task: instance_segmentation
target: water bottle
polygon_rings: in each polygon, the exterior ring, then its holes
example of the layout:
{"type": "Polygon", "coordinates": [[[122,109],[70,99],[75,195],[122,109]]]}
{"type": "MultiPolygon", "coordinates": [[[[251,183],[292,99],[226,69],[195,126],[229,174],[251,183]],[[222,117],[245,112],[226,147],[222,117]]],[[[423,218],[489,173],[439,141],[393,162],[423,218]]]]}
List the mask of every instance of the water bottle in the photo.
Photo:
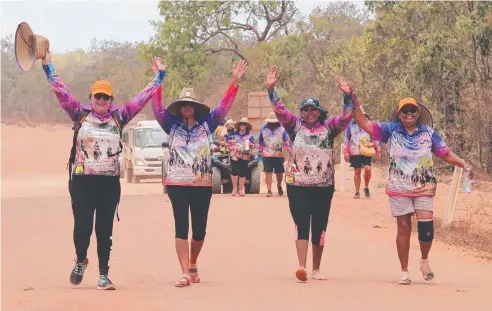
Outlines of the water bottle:
{"type": "Polygon", "coordinates": [[[463,177],[463,192],[468,193],[472,192],[471,191],[472,186],[471,181],[469,177],[470,172],[470,168],[466,168],[463,177]]]}

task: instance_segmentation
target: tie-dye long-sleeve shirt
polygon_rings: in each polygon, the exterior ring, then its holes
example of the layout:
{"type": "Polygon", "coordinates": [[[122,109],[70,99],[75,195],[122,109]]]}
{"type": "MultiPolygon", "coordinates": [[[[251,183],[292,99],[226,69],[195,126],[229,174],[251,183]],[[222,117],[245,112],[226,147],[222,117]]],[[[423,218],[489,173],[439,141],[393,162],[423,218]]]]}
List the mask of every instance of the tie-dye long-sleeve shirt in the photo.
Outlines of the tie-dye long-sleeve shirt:
{"type": "Polygon", "coordinates": [[[411,135],[406,132],[400,122],[382,123],[373,122],[373,138],[387,144],[390,158],[390,163],[388,181],[386,192],[389,196],[418,197],[431,196],[435,196],[437,184],[433,168],[433,162],[432,153],[439,157],[446,156],[449,152],[449,148],[440,136],[434,129],[427,126],[419,125],[416,131],[411,135]]]}
{"type": "Polygon", "coordinates": [[[283,158],[283,147],[288,152],[290,152],[290,142],[289,137],[283,126],[279,126],[272,130],[268,125],[264,125],[260,131],[259,138],[259,152],[264,158],[269,157],[283,158]]]}
{"type": "Polygon", "coordinates": [[[118,111],[121,122],[121,127],[125,126],[129,122],[141,111],[150,99],[153,93],[165,78],[166,72],[163,70],[159,71],[151,82],[131,100],[120,108],[111,103],[108,112],[103,115],[97,115],[92,110],[92,105],[82,105],[70,92],[68,88],[61,80],[57,73],[52,63],[43,66],[48,82],[55,94],[61,106],[73,121],[77,121],[82,111],[88,112],[87,117],[83,121],[76,140],[76,151],[73,174],[78,175],[98,175],[117,176],[120,174],[120,170],[118,158],[115,154],[119,148],[120,140],[119,130],[117,125],[111,114],[115,111],[118,111]]]}
{"type": "Polygon", "coordinates": [[[359,127],[355,121],[353,120],[347,128],[344,143],[344,151],[345,155],[350,156],[354,156],[361,155],[360,148],[360,140],[372,141],[376,154],[380,156],[381,154],[380,146],[378,141],[372,138],[369,134],[359,127]]]}
{"type": "Polygon", "coordinates": [[[291,151],[287,162],[286,177],[286,183],[292,185],[304,187],[327,187],[334,184],[333,143],[334,138],[346,129],[352,118],[354,105],[351,95],[345,95],[343,111],[340,115],[330,118],[321,123],[311,126],[307,125],[301,118],[288,111],[285,105],[278,95],[276,91],[269,91],[269,97],[278,120],[285,129],[291,138],[295,135],[295,137],[291,143],[291,151]]]}
{"type": "Polygon", "coordinates": [[[167,111],[162,102],[161,95],[161,88],[157,89],[152,98],[152,108],[156,119],[166,133],[169,134],[170,148],[170,154],[168,162],[165,183],[167,185],[194,186],[212,186],[212,174],[211,149],[216,148],[213,139],[213,133],[230,110],[237,94],[239,87],[230,85],[218,106],[211,111],[206,117],[200,120],[190,129],[188,127],[181,118],[173,115],[167,111]]]}

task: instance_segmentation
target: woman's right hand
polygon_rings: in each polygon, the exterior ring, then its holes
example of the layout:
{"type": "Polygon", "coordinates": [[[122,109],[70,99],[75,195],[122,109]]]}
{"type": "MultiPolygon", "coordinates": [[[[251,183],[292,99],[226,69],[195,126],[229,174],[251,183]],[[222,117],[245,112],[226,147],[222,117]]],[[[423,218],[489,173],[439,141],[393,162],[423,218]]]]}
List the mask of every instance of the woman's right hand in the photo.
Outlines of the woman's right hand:
{"type": "Polygon", "coordinates": [[[278,73],[279,71],[277,66],[271,66],[269,70],[266,79],[265,84],[268,90],[269,89],[273,89],[275,86],[278,80],[279,75],[278,73]]]}
{"type": "Polygon", "coordinates": [[[51,63],[51,54],[49,50],[47,51],[46,52],[44,58],[42,60],[42,65],[46,65],[50,63],[51,63]]]}

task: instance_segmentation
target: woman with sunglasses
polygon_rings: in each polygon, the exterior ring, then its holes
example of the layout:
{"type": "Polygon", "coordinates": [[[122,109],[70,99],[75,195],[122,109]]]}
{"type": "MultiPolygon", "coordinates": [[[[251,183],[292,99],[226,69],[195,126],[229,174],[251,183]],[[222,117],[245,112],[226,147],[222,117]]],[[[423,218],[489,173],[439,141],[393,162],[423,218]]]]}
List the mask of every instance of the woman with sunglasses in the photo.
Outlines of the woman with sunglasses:
{"type": "Polygon", "coordinates": [[[126,104],[119,108],[113,104],[113,92],[112,85],[107,81],[96,81],[92,87],[89,97],[91,104],[83,105],[73,96],[57,74],[51,60],[51,55],[48,51],[42,61],[42,65],[49,83],[61,106],[74,122],[75,126],[73,153],[68,164],[74,168],[70,172],[69,191],[71,196],[74,219],[73,238],[76,252],[75,265],[70,276],[70,282],[74,285],[80,284],[89,261],[87,257],[87,253],[94,224],[94,213],[96,214],[95,229],[97,240],[97,250],[99,262],[99,278],[97,289],[114,290],[115,286],[108,277],[110,253],[112,248],[112,238],[114,215],[120,200],[120,172],[118,155],[121,150],[121,129],[137,115],[145,106],[158,86],[162,83],[166,75],[166,66],[162,65],[160,58],[153,58],[158,70],[154,78],[145,88],[126,104]]]}
{"type": "Polygon", "coordinates": [[[236,130],[233,134],[226,137],[226,145],[231,155],[231,178],[233,186],[232,196],[245,196],[244,187],[248,170],[248,165],[252,154],[252,150],[254,147],[254,137],[251,132],[252,126],[244,116],[241,120],[235,123],[235,128],[236,130]]]}
{"type": "Polygon", "coordinates": [[[351,121],[354,107],[351,97],[352,92],[343,78],[337,78],[338,87],[344,94],[344,104],[342,113],[335,117],[329,118],[316,98],[308,98],[301,101],[299,117],[288,111],[283,101],[279,97],[274,88],[278,80],[278,68],[274,66],[269,69],[266,81],[266,85],[272,106],[278,120],[290,136],[291,142],[291,148],[285,174],[290,211],[296,228],[296,246],[299,264],[296,276],[300,281],[307,281],[306,265],[308,248],[309,232],[311,227],[311,236],[313,259],[313,265],[312,280],[326,280],[326,276],[322,275],[320,271],[320,265],[325,242],[325,236],[334,189],[334,155],[333,146],[334,138],[344,131],[351,121]]]}
{"type": "MultiPolygon", "coordinates": [[[[401,285],[411,285],[411,280],[408,268],[410,241],[412,227],[411,218],[415,213],[417,218],[418,238],[421,252],[420,267],[424,280],[428,281],[434,279],[434,274],[431,269],[428,258],[434,236],[433,205],[437,184],[433,168],[433,154],[450,164],[463,168],[473,177],[472,168],[462,159],[452,152],[434,128],[431,114],[424,105],[420,104],[413,98],[403,98],[399,103],[393,113],[389,122],[382,123],[369,121],[359,108],[355,112],[355,120],[359,126],[376,140],[388,144],[390,161],[388,182],[386,188],[386,192],[389,197],[390,209],[397,222],[397,251],[401,266],[401,277],[397,283],[401,285]]],[[[354,93],[354,102],[358,103],[357,98],[354,93]]]]}
{"type": "Polygon", "coordinates": [[[152,98],[152,108],[156,119],[163,129],[170,136],[170,155],[168,163],[165,182],[173,210],[175,225],[175,246],[182,273],[180,279],[175,283],[175,287],[186,287],[200,282],[197,266],[197,260],[203,245],[205,237],[208,215],[212,193],[212,171],[211,152],[215,147],[212,134],[230,110],[234,101],[239,88],[238,84],[247,69],[246,61],[241,61],[232,72],[233,78],[224,96],[217,107],[211,111],[209,107],[197,99],[192,88],[184,88],[178,99],[165,108],[161,99],[161,88],[157,90],[152,98]],[[190,210],[192,222],[192,237],[190,247],[188,242],[189,216],[190,210]]]}

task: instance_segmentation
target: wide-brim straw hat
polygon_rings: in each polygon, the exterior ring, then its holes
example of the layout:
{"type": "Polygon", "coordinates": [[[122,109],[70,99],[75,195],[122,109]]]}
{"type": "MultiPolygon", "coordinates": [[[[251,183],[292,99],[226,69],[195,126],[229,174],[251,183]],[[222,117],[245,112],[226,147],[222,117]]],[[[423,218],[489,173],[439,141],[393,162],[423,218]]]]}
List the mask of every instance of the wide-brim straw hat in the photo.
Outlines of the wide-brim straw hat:
{"type": "Polygon", "coordinates": [[[208,116],[210,112],[210,107],[204,104],[199,100],[197,98],[193,88],[183,88],[178,99],[170,104],[167,108],[168,112],[176,116],[180,116],[181,114],[180,109],[183,104],[192,104],[195,108],[195,119],[200,120],[208,116]]]}
{"type": "Polygon", "coordinates": [[[249,131],[253,130],[252,129],[252,125],[249,123],[247,118],[246,117],[242,117],[240,120],[235,123],[235,127],[239,132],[240,128],[240,124],[242,123],[246,123],[247,129],[249,131]]]}
{"type": "Polygon", "coordinates": [[[268,117],[264,120],[266,123],[279,123],[278,118],[277,120],[276,116],[274,112],[270,112],[272,113],[269,113],[268,117]]]}
{"type": "Polygon", "coordinates": [[[25,22],[23,22],[18,25],[15,36],[15,55],[17,64],[20,69],[26,72],[30,70],[36,60],[45,58],[46,53],[49,49],[49,41],[46,37],[39,35],[35,35],[30,26],[25,22]]]}
{"type": "Polygon", "coordinates": [[[235,125],[235,121],[234,123],[233,119],[230,119],[226,121],[224,125],[224,127],[227,127],[229,125],[235,125]]]}
{"type": "MultiPolygon", "coordinates": [[[[429,110],[426,106],[419,102],[416,102],[419,110],[419,117],[417,122],[423,125],[425,125],[433,128],[434,127],[433,120],[432,116],[429,110]]],[[[397,105],[394,109],[390,117],[390,122],[400,122],[399,113],[400,105],[397,105]]]]}

